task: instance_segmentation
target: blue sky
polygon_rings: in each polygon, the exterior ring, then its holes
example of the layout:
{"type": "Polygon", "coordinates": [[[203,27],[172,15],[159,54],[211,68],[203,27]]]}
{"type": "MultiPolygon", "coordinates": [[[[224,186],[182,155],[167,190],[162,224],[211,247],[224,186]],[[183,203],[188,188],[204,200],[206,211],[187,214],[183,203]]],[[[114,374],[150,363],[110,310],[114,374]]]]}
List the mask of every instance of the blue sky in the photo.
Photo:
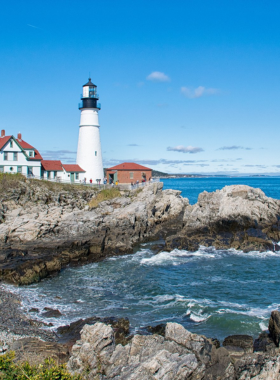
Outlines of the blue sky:
{"type": "Polygon", "coordinates": [[[99,116],[104,165],[108,167],[125,161],[133,161],[168,173],[280,173],[278,145],[280,138],[280,3],[255,0],[240,1],[178,0],[173,1],[155,0],[51,1],[31,1],[6,2],[2,4],[0,16],[0,100],[1,104],[0,123],[6,134],[22,133],[23,139],[36,147],[46,159],[61,159],[64,163],[75,162],[79,127],[80,112],[78,108],[82,85],[86,83],[90,72],[92,80],[98,87],[102,108],[99,116]]]}

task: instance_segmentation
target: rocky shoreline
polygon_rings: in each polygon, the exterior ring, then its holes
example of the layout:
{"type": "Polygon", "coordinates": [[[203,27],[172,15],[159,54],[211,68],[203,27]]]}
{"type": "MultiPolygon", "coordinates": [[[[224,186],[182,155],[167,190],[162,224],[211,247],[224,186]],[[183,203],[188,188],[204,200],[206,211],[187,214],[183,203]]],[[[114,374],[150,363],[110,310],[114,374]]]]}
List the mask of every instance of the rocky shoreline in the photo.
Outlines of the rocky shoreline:
{"type": "Polygon", "coordinates": [[[194,251],[201,245],[227,249],[233,248],[245,251],[279,250],[280,232],[280,201],[268,197],[260,190],[243,185],[227,186],[221,190],[211,193],[204,192],[199,195],[198,202],[194,205],[190,205],[188,199],[180,196],[180,191],[170,190],[162,190],[163,183],[154,183],[135,191],[122,191],[119,197],[103,201],[90,209],[89,202],[97,196],[96,190],[81,187],[66,191],[57,184],[53,187],[46,183],[32,180],[20,179],[2,193],[0,200],[0,280],[21,285],[36,282],[50,275],[55,274],[68,265],[78,265],[101,260],[107,257],[133,252],[133,247],[140,243],[164,238],[166,244],[164,249],[170,251],[176,248],[194,251]]]}
{"type": "Polygon", "coordinates": [[[159,379],[170,380],[197,379],[222,380],[253,379],[257,380],[272,379],[279,379],[280,369],[280,351],[279,347],[280,333],[280,313],[276,311],[272,312],[269,324],[269,332],[262,332],[255,342],[252,337],[247,335],[235,335],[227,337],[221,343],[215,339],[210,339],[201,335],[193,334],[177,323],[168,323],[163,325],[148,327],[144,335],[131,335],[128,319],[106,318],[101,319],[94,317],[74,322],[67,326],[62,326],[54,332],[38,321],[34,320],[21,309],[20,298],[0,286],[0,355],[9,350],[14,350],[18,361],[28,360],[34,364],[38,364],[48,357],[52,357],[59,363],[66,363],[70,373],[79,374],[85,379],[121,379],[125,380],[130,379],[159,379]]]}
{"type": "MultiPolygon", "coordinates": [[[[89,206],[91,199],[97,196],[96,190],[80,188],[69,190],[59,186],[20,178],[0,191],[0,281],[21,285],[36,282],[48,276],[55,274],[68,265],[78,265],[101,260],[107,257],[132,252],[137,244],[162,238],[165,243],[164,250],[182,249],[197,250],[200,244],[224,249],[233,248],[248,251],[280,250],[280,201],[269,198],[260,190],[241,185],[229,186],[213,193],[202,192],[194,206],[190,205],[188,199],[180,197],[180,191],[162,190],[162,184],[154,183],[139,191],[123,191],[120,197],[103,201],[93,208],[89,206]]],[[[251,336],[233,336],[226,338],[221,348],[218,341],[191,333],[178,324],[172,323],[147,329],[147,335],[130,335],[129,321],[112,318],[90,318],[78,321],[54,331],[26,314],[20,307],[20,298],[0,287],[0,351],[15,350],[17,360],[28,359],[35,363],[53,355],[59,362],[67,362],[70,372],[80,373],[87,379],[193,379],[278,379],[280,371],[279,343],[280,337],[280,313],[276,311],[272,313],[269,325],[269,333],[263,332],[255,342],[251,336]]]]}

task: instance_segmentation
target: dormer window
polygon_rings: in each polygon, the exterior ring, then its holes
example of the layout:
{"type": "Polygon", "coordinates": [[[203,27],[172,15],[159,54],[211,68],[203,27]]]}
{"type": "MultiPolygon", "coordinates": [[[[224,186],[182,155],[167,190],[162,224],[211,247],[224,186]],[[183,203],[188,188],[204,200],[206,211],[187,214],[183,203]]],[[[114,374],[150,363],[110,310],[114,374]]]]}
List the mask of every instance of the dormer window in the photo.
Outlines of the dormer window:
{"type": "Polygon", "coordinates": [[[33,157],[33,152],[31,151],[29,151],[29,157],[33,157]]]}
{"type": "Polygon", "coordinates": [[[13,140],[10,140],[10,148],[13,148],[13,140]]]}

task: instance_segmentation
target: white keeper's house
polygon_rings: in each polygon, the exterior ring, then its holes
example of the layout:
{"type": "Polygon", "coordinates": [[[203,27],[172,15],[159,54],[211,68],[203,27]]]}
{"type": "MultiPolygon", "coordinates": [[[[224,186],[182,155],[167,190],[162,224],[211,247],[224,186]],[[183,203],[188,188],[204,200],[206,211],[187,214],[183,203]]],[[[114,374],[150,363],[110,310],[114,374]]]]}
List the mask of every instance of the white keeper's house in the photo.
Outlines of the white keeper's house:
{"type": "Polygon", "coordinates": [[[58,160],[44,160],[38,150],[22,139],[22,135],[19,132],[16,139],[13,135],[5,136],[5,130],[2,129],[0,139],[0,173],[19,173],[31,177],[58,180],[77,183],[81,181],[85,172],[79,165],[73,164],[63,164],[58,160]]]}

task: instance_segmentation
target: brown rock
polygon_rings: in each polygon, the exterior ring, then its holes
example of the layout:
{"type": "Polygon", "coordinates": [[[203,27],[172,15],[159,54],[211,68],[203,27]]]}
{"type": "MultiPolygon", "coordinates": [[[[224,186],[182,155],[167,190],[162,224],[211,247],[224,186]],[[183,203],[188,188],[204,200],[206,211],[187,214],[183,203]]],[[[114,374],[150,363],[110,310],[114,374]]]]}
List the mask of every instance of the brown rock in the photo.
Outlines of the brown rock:
{"type": "Polygon", "coordinates": [[[67,362],[69,355],[69,351],[67,347],[63,345],[52,342],[45,342],[39,339],[35,338],[24,338],[16,341],[10,346],[10,350],[15,351],[16,356],[16,360],[21,362],[28,361],[32,364],[39,364],[43,362],[47,358],[52,358],[60,364],[67,362]]]}
{"type": "Polygon", "coordinates": [[[272,311],[271,316],[269,322],[269,331],[272,338],[276,346],[279,347],[280,333],[280,312],[278,311],[272,311]]]}

